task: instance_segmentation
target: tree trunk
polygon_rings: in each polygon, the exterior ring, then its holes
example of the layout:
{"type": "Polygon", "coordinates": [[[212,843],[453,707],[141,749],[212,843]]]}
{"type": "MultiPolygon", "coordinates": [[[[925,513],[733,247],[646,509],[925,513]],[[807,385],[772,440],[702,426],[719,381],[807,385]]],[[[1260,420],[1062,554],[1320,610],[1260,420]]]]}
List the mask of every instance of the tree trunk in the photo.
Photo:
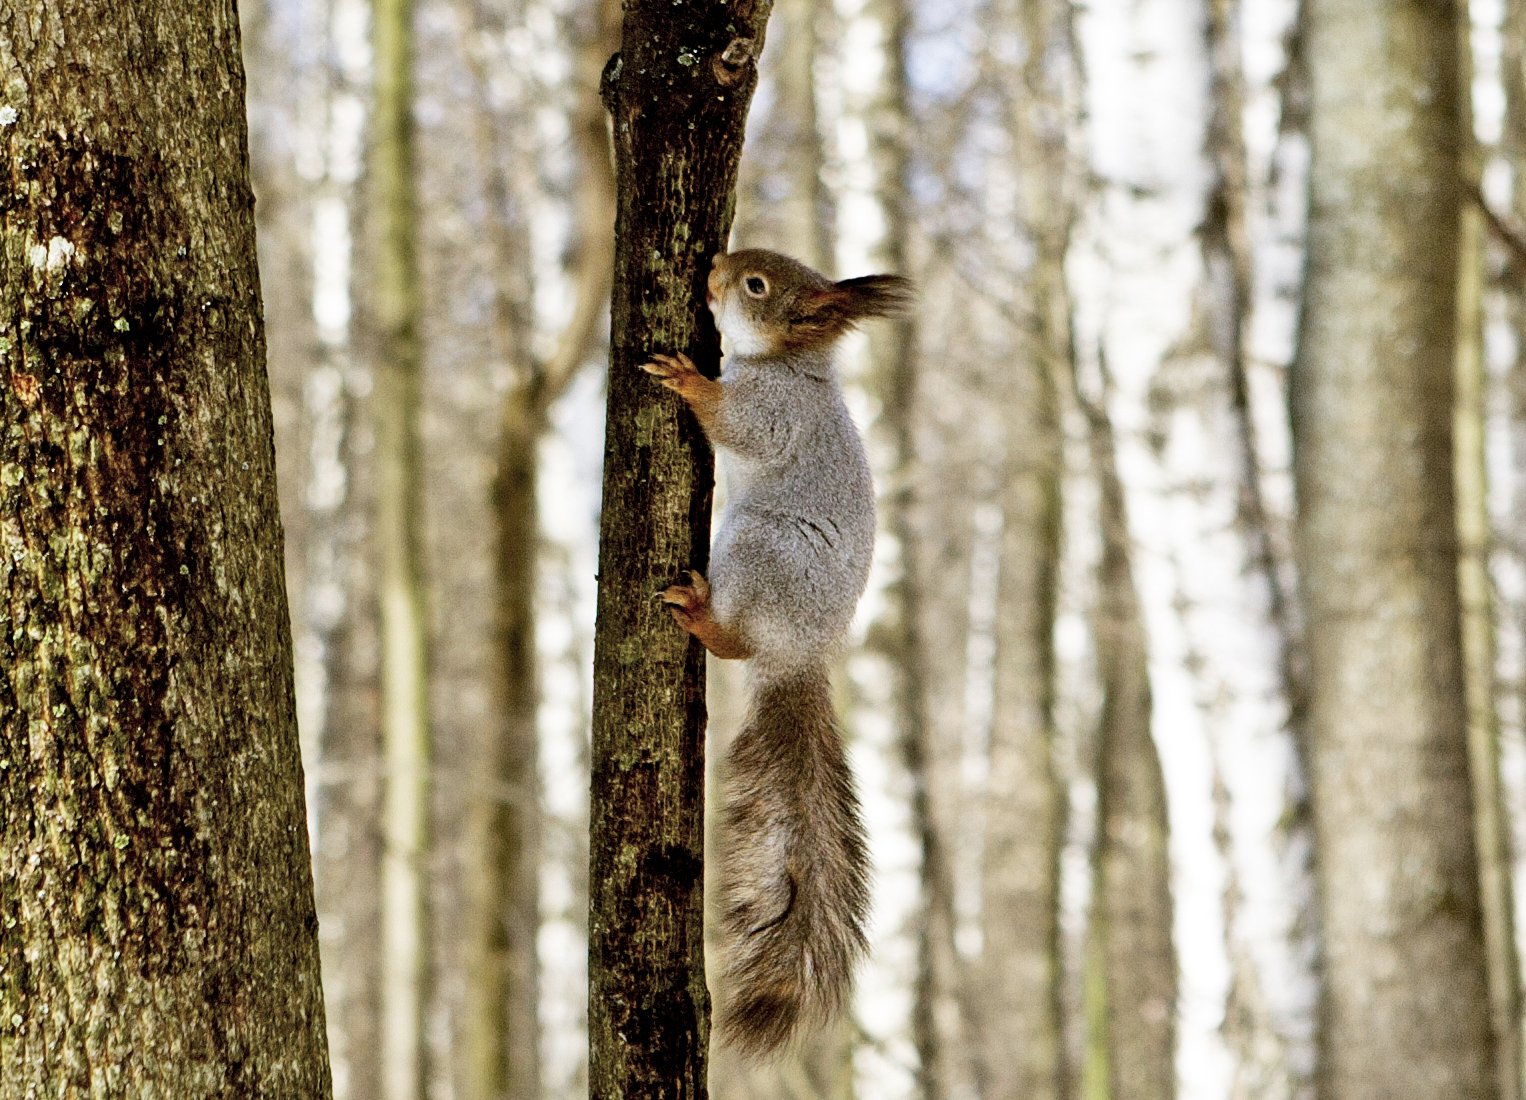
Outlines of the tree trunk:
{"type": "Polygon", "coordinates": [[[410,0],[374,0],[375,106],[372,172],[378,249],[374,307],[379,344],[376,362],[377,546],[379,559],[383,778],[382,808],[381,929],[382,933],[381,1026],[382,1083],[386,1100],[413,1100],[424,1093],[426,985],[428,968],[427,888],[431,746],[427,683],[427,630],[420,518],[422,514],[419,421],[422,363],[420,329],[422,306],[418,260],[418,222],[413,130],[413,6],[410,0]]]}
{"type": "MultiPolygon", "coordinates": [[[[923,548],[918,529],[922,502],[918,490],[918,326],[911,316],[878,323],[868,334],[872,390],[883,407],[874,430],[884,456],[883,522],[900,569],[884,591],[888,612],[876,625],[874,640],[890,669],[894,686],[891,709],[910,782],[911,822],[920,851],[921,901],[914,928],[917,964],[911,1018],[912,1037],[917,1051],[917,1089],[923,1100],[944,1100],[970,1081],[966,1026],[957,1002],[961,990],[955,941],[955,870],[947,845],[948,819],[961,798],[948,780],[957,776],[958,745],[949,743],[930,719],[927,688],[930,671],[925,626],[928,607],[923,548]]],[[[870,249],[872,270],[907,271],[911,202],[907,187],[911,165],[907,40],[911,22],[907,0],[866,0],[858,17],[858,41],[872,41],[884,61],[857,111],[868,135],[873,194],[884,229],[870,249]]]]}
{"type": "MultiPolygon", "coordinates": [[[[1480,895],[1485,929],[1491,1020],[1496,1057],[1496,1077],[1499,1100],[1522,1100],[1521,975],[1516,943],[1508,811],[1500,768],[1500,726],[1496,703],[1496,626],[1489,566],[1493,543],[1488,501],[1489,482],[1486,449],[1486,382],[1484,324],[1484,217],[1479,204],[1465,200],[1461,212],[1457,310],[1458,326],[1454,422],[1459,548],[1459,586],[1470,763],[1475,801],[1475,827],[1480,863],[1480,895]]],[[[1457,22],[1461,77],[1458,127],[1464,135],[1463,168],[1469,194],[1481,194],[1482,151],[1473,135],[1471,33],[1467,4],[1461,4],[1457,22]]]]}
{"type": "Polygon", "coordinates": [[[1123,488],[1117,472],[1116,448],[1107,409],[1109,387],[1105,384],[1096,404],[1087,404],[1092,462],[1099,483],[1102,548],[1097,585],[1096,657],[1103,695],[1097,751],[1097,839],[1087,997],[1091,1027],[1084,1095],[1122,1100],[1167,1100],[1175,1095],[1176,960],[1173,946],[1167,811],[1163,775],[1152,736],[1147,641],[1130,559],[1130,538],[1123,488]]]}
{"type": "Polygon", "coordinates": [[[747,107],[752,93],[770,0],[741,0],[730,8],[688,0],[628,0],[620,51],[605,69],[603,92],[614,123],[617,190],[616,242],[596,637],[590,840],[590,1095],[598,1099],[704,1097],[710,1009],[703,964],[703,649],[677,629],[652,595],[684,569],[707,567],[712,461],[694,418],[636,367],[653,352],[686,351],[713,376],[719,344],[704,304],[709,257],[725,247],[747,107]]]}
{"type": "Polygon", "coordinates": [[[1064,271],[1073,211],[1069,185],[1073,176],[1064,134],[1067,115],[1066,6],[1050,0],[1021,0],[996,6],[999,22],[1023,41],[1022,60],[1003,71],[1004,107],[1013,136],[1022,230],[1034,253],[1025,280],[1028,314],[1018,369],[996,374],[995,393],[1007,447],[1000,476],[1002,527],[995,633],[994,704],[990,739],[982,881],[982,959],[978,1050],[988,1100],[1058,1100],[1065,1092],[1060,970],[1059,875],[1065,806],[1054,760],[1054,623],[1059,569],[1061,440],[1056,375],[1071,364],[1071,312],[1064,271]]]}
{"type": "MultiPolygon", "coordinates": [[[[1526,543],[1514,518],[1526,513],[1526,288],[1518,274],[1526,270],[1522,255],[1512,249],[1505,271],[1518,277],[1506,282],[1506,316],[1515,337],[1515,349],[1504,382],[1512,491],[1507,523],[1494,526],[1490,536],[1496,551],[1519,570],[1526,567],[1526,543]]],[[[1505,115],[1499,150],[1510,166],[1512,178],[1510,213],[1514,226],[1526,225],[1526,0],[1506,0],[1501,36],[1505,115]]],[[[1519,744],[1526,707],[1526,682],[1517,661],[1513,675],[1495,683],[1497,719],[1502,712],[1515,715],[1505,735],[1519,744]]],[[[1496,622],[1503,624],[1500,634],[1518,653],[1526,636],[1526,603],[1503,588],[1494,591],[1496,622]]],[[[1518,983],[1515,995],[1519,1009],[1513,1022],[1518,1094],[1526,1093],[1525,1076],[1526,1023],[1519,1013],[1521,991],[1518,983]]],[[[1520,829],[1507,816],[1504,841],[1517,851],[1526,840],[1520,829]]],[[[1519,883],[1513,883],[1512,900],[1520,898],[1519,883]]],[[[1508,1100],[1511,1091],[1502,1088],[1502,1098],[1508,1100]]],[[[1508,1047],[1501,1046],[1502,1061],[1508,1047]]]]}
{"type": "Polygon", "coordinates": [[[1458,592],[1458,557],[1451,432],[1460,192],[1459,77],[1456,6],[1360,0],[1310,0],[1306,33],[1311,90],[1311,178],[1307,270],[1300,337],[1291,388],[1299,563],[1311,658],[1309,729],[1325,962],[1317,1088],[1331,1100],[1494,1097],[1496,1091],[1469,766],[1458,592]]]}
{"type": "Polygon", "coordinates": [[[543,421],[517,404],[503,415],[494,505],[498,519],[499,642],[506,726],[494,764],[491,811],[480,889],[487,918],[485,951],[479,973],[467,977],[478,984],[479,1001],[468,1024],[474,1029],[472,1095],[490,1100],[540,1096],[538,1005],[539,984],[535,945],[539,927],[540,802],[536,716],[537,688],[534,608],[538,533],[536,499],[538,472],[536,450],[543,421]]]}
{"type": "MultiPolygon", "coordinates": [[[[502,405],[493,503],[496,523],[497,638],[500,699],[506,726],[493,748],[487,798],[475,826],[481,847],[473,889],[479,940],[468,994],[466,1091],[473,1100],[533,1100],[541,1095],[538,939],[541,923],[539,878],[543,856],[538,715],[540,681],[536,649],[537,585],[540,531],[538,503],[539,447],[549,408],[595,350],[602,311],[609,294],[613,184],[606,120],[598,98],[598,79],[617,25],[617,7],[609,0],[591,0],[584,29],[574,47],[576,101],[570,118],[578,187],[573,199],[578,234],[571,273],[577,301],[552,359],[542,363],[531,356],[532,334],[526,304],[531,291],[508,273],[527,264],[529,241],[524,225],[495,223],[489,233],[499,277],[494,338],[513,371],[502,405]]],[[[501,221],[519,196],[502,152],[509,140],[494,118],[483,118],[482,133],[494,214],[501,221]]],[[[478,74],[487,113],[487,73],[478,74]]]]}
{"type": "Polygon", "coordinates": [[[0,894],[7,900],[0,938],[0,1095],[325,1097],[330,1095],[276,497],[236,17],[232,4],[59,2],[0,11],[0,67],[13,76],[0,96],[0,138],[6,177],[0,207],[0,766],[0,894]]]}

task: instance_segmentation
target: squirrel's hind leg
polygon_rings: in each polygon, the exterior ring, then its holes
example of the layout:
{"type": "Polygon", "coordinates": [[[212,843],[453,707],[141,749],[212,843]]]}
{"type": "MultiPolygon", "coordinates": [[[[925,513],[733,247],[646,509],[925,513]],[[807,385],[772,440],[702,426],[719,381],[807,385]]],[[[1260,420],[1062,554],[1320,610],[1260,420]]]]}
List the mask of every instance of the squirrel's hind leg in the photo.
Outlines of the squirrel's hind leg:
{"type": "Polygon", "coordinates": [[[702,643],[712,654],[723,659],[746,659],[754,655],[751,647],[734,631],[724,626],[713,617],[710,585],[702,575],[694,571],[687,571],[688,584],[675,584],[658,593],[658,597],[668,609],[677,623],[702,643]]]}

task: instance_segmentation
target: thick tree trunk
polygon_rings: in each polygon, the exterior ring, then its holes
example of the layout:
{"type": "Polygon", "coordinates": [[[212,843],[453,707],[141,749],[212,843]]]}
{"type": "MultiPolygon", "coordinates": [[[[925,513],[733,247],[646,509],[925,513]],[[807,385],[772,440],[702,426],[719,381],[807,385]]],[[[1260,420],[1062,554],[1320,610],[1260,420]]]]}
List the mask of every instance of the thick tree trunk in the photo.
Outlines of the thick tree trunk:
{"type": "Polygon", "coordinates": [[[1311,660],[1309,724],[1325,961],[1317,1088],[1329,1100],[1496,1096],[1465,713],[1451,428],[1460,193],[1459,74],[1455,5],[1361,0],[1309,0],[1307,29],[1312,149],[1308,251],[1302,327],[1291,390],[1299,561],[1311,660]]]}
{"type": "Polygon", "coordinates": [[[614,123],[617,190],[616,244],[595,656],[590,861],[590,1092],[592,1097],[703,1098],[710,1020],[703,961],[703,649],[677,629],[652,595],[684,569],[707,566],[712,465],[708,448],[694,419],[637,368],[653,352],[687,351],[710,374],[715,374],[719,343],[703,303],[710,256],[725,247],[747,109],[770,0],[739,0],[728,7],[692,0],[631,0],[626,4],[621,50],[605,69],[603,93],[614,123]]]}
{"type": "Polygon", "coordinates": [[[1098,572],[1097,661],[1103,696],[1097,751],[1097,840],[1087,996],[1091,1029],[1084,1094],[1121,1100],[1168,1100],[1175,1095],[1176,962],[1173,944],[1167,809],[1163,774],[1152,736],[1147,640],[1131,564],[1128,522],[1105,389],[1096,404],[1087,406],[1092,464],[1098,478],[1103,549],[1098,572]]]}
{"type": "Polygon", "coordinates": [[[0,9],[0,133],[4,180],[0,214],[0,895],[7,899],[0,937],[0,1095],[328,1097],[329,1087],[271,440],[236,18],[232,3],[58,3],[0,9]]]}

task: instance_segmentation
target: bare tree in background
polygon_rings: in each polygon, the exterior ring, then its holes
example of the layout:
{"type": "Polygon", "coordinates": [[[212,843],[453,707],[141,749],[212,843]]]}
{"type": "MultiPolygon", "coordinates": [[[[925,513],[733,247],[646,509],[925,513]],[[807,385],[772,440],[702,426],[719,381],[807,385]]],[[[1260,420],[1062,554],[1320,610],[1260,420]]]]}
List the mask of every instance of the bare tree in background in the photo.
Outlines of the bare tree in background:
{"type": "MultiPolygon", "coordinates": [[[[1501,32],[1501,65],[1505,110],[1498,152],[1510,169],[1511,182],[1508,227],[1495,218],[1488,218],[1507,257],[1502,266],[1501,286],[1504,293],[1504,314],[1515,336],[1515,348],[1503,381],[1503,399],[1507,420],[1507,441],[1512,487],[1504,525],[1491,524],[1492,562],[1502,572],[1526,572],[1526,542],[1516,518],[1526,514],[1526,279],[1526,246],[1519,235],[1519,228],[1526,225],[1526,2],[1506,0],[1501,32]]],[[[1522,672],[1521,654],[1526,652],[1526,603],[1521,598],[1519,586],[1493,588],[1496,639],[1516,655],[1514,668],[1502,667],[1493,684],[1497,736],[1506,732],[1519,747],[1526,722],[1526,682],[1522,672]]],[[[1516,1070],[1526,1075],[1521,1065],[1526,1038],[1520,1006],[1521,991],[1517,985],[1514,1044],[1517,1058],[1516,1070]]],[[[1508,831],[1501,839],[1517,851],[1525,841],[1518,815],[1505,821],[1508,831]]],[[[1519,881],[1512,882],[1512,901],[1520,899],[1519,881]]],[[[1501,1059],[1508,1057],[1509,1042],[1500,1046],[1501,1059]]],[[[1511,1091],[1502,1087],[1502,1097],[1508,1100],[1511,1091]]],[[[1471,537],[1464,526],[1463,539],[1471,537]]]]}
{"type": "MultiPolygon", "coordinates": [[[[929,717],[928,681],[932,673],[928,624],[927,556],[921,534],[930,507],[917,439],[926,411],[918,381],[920,329],[915,316],[905,316],[877,326],[868,334],[869,388],[882,404],[872,437],[881,449],[881,506],[888,540],[880,544],[879,555],[893,554],[897,570],[885,593],[888,608],[871,635],[871,643],[883,655],[894,683],[891,709],[910,782],[911,818],[919,848],[921,897],[913,930],[917,956],[911,1025],[918,1058],[917,1087],[924,1100],[943,1100],[969,1080],[965,1021],[958,1000],[962,989],[955,946],[955,887],[948,846],[959,796],[949,781],[958,775],[959,744],[942,735],[959,728],[934,724],[929,717]]],[[[908,0],[866,0],[860,14],[860,26],[872,29],[884,63],[858,110],[867,135],[872,194],[883,228],[871,245],[872,270],[908,271],[913,216],[910,182],[914,130],[907,70],[911,12],[908,0]]],[[[955,644],[943,656],[957,660],[963,647],[955,644]]],[[[964,494],[945,494],[963,504],[964,494]]]]}
{"type": "Polygon", "coordinates": [[[368,0],[327,0],[301,9],[302,19],[291,21],[292,10],[273,2],[240,6],[250,74],[250,114],[269,358],[297,677],[298,716],[309,783],[315,889],[320,927],[330,1055],[336,1098],[379,1097],[380,1086],[380,755],[372,477],[364,364],[356,363],[351,288],[364,105],[369,97],[369,65],[347,33],[350,12],[364,9],[368,0]],[[315,155],[317,172],[303,171],[315,155]]]}
{"type": "MultiPolygon", "coordinates": [[[[494,502],[497,527],[498,642],[506,729],[493,747],[492,776],[476,827],[478,851],[471,890],[480,909],[478,955],[470,974],[467,1095],[485,1100],[540,1096],[538,937],[540,922],[541,813],[537,716],[540,684],[536,657],[539,449],[551,407],[600,342],[598,328],[608,297],[613,248],[614,189],[606,118],[599,100],[599,76],[615,44],[619,6],[609,0],[591,0],[574,25],[571,132],[577,188],[574,197],[575,233],[570,272],[575,297],[570,317],[549,357],[536,357],[530,316],[528,213],[534,207],[515,173],[527,153],[505,123],[527,129],[528,103],[519,103],[517,118],[502,121],[487,104],[488,73],[475,74],[482,95],[477,120],[493,211],[488,233],[495,272],[493,336],[499,353],[510,366],[509,388],[502,401],[494,502]]],[[[473,20],[481,26],[486,16],[478,7],[473,20]]]]}
{"type": "Polygon", "coordinates": [[[1461,161],[1465,188],[1460,212],[1454,434],[1456,472],[1459,585],[1469,758],[1473,784],[1475,820],[1497,1087],[1500,1100],[1521,1100],[1523,1090],[1521,1036],[1521,971],[1516,939],[1508,813],[1500,767],[1500,724],[1496,704],[1496,622],[1489,563],[1493,542],[1488,502],[1486,379],[1484,328],[1485,284],[1485,222],[1481,205],[1471,197],[1481,195],[1483,153],[1475,137],[1471,89],[1473,71],[1469,6],[1458,4],[1456,26],[1459,60],[1458,130],[1462,135],[1461,161]]]}
{"type": "Polygon", "coordinates": [[[1054,628],[1060,553],[1061,434],[1057,380],[1068,377],[1072,358],[1071,311],[1065,268],[1075,201],[1075,171],[1069,146],[1075,90],[1068,5],[1050,0],[1005,0],[992,6],[999,37],[1007,43],[993,78],[1011,138],[1020,223],[1033,257],[1021,279],[1026,322],[1016,327],[1017,365],[993,373],[990,383],[1001,410],[1004,442],[998,479],[1002,520],[995,623],[994,688],[981,874],[982,953],[973,973],[981,1010],[976,1018],[982,1095],[997,1100],[1056,1100],[1067,1093],[1060,977],[1059,881],[1066,798],[1054,760],[1054,628]]]}
{"type": "Polygon", "coordinates": [[[1497,1096],[1470,780],[1460,624],[1452,417],[1461,159],[1458,37],[1454,6],[1309,0],[1307,34],[1312,153],[1307,275],[1292,395],[1299,563],[1310,650],[1310,739],[1325,961],[1317,1090],[1328,1099],[1497,1096]]]}
{"type": "Polygon", "coordinates": [[[1123,487],[1117,473],[1116,446],[1107,407],[1110,391],[1104,364],[1101,392],[1095,399],[1081,398],[1088,422],[1092,465],[1100,493],[1099,520],[1103,543],[1099,567],[1096,624],[1097,663],[1103,694],[1097,749],[1098,823],[1086,993],[1090,1034],[1083,1073],[1083,1095],[1131,1100],[1167,1100],[1175,1095],[1174,1061],[1177,975],[1173,942],[1167,814],[1164,781],[1151,733],[1151,703],[1147,643],[1131,562],[1130,539],[1123,487]]]}
{"type": "Polygon", "coordinates": [[[703,963],[704,652],[676,628],[652,595],[684,569],[707,565],[712,461],[697,424],[636,367],[655,351],[685,351],[713,376],[719,343],[704,306],[708,258],[726,242],[747,108],[752,94],[770,0],[742,0],[729,8],[688,0],[631,0],[625,7],[621,49],[604,70],[603,94],[614,125],[617,204],[595,670],[590,846],[589,999],[590,1095],[601,1100],[625,1096],[700,1098],[704,1096],[709,1006],[703,963]]]}
{"type": "Polygon", "coordinates": [[[0,205],[0,781],[0,892],[6,900],[0,940],[0,1089],[7,1097],[76,1095],[328,1097],[330,1090],[276,498],[236,13],[232,4],[62,2],[0,11],[0,114],[6,197],[0,205]]]}
{"type": "Polygon", "coordinates": [[[384,1096],[389,1100],[410,1100],[423,1094],[425,1078],[424,1022],[428,995],[428,860],[432,752],[427,683],[429,665],[422,556],[420,425],[422,355],[418,207],[414,152],[413,0],[374,0],[375,95],[371,179],[377,240],[374,309],[379,346],[376,359],[377,547],[379,559],[383,777],[381,899],[382,964],[380,1053],[384,1096]]]}

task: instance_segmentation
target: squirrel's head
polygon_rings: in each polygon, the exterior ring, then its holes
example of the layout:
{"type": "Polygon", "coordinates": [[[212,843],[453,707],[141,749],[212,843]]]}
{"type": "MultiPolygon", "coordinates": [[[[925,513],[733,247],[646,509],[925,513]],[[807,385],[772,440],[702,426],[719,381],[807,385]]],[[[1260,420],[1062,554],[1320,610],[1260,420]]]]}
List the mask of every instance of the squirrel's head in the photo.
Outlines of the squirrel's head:
{"type": "Polygon", "coordinates": [[[714,256],[708,282],[707,301],[719,329],[735,354],[750,356],[779,354],[829,345],[865,318],[898,314],[908,309],[914,297],[910,281],[898,275],[874,275],[834,282],[801,263],[772,251],[751,249],[714,256]]]}

